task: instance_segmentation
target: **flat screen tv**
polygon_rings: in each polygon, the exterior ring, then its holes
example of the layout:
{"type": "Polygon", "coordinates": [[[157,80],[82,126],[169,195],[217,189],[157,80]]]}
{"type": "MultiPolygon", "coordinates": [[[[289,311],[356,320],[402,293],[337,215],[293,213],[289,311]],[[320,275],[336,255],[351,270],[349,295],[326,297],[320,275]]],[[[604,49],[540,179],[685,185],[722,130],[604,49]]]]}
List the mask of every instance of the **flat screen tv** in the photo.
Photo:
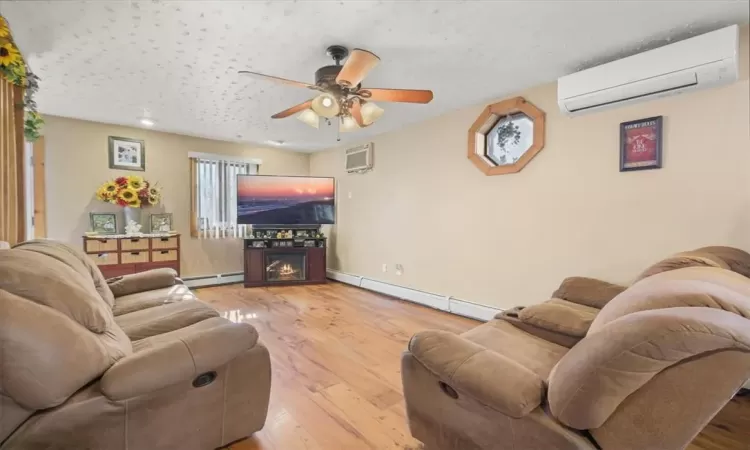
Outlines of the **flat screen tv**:
{"type": "Polygon", "coordinates": [[[237,201],[238,223],[243,224],[273,226],[335,224],[335,189],[334,178],[322,177],[243,175],[238,175],[237,184],[237,201]]]}

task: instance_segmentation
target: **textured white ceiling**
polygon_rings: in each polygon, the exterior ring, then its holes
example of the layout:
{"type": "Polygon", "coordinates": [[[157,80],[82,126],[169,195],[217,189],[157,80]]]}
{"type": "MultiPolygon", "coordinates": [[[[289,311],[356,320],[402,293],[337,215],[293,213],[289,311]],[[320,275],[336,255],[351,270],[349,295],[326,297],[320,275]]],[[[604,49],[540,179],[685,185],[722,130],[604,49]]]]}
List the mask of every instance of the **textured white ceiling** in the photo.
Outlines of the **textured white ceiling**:
{"type": "Polygon", "coordinates": [[[729,24],[748,22],[748,0],[664,1],[360,1],[55,1],[0,1],[0,10],[10,21],[16,40],[42,81],[38,101],[41,112],[108,123],[139,126],[137,118],[149,114],[156,122],[154,129],[218,139],[256,143],[282,139],[288,148],[309,152],[337,145],[334,127],[315,130],[293,118],[272,121],[270,115],[311,98],[311,91],[240,76],[236,71],[245,69],[312,83],[315,70],[330,63],[324,52],[331,43],[364,48],[381,56],[381,63],[362,84],[367,87],[433,89],[436,99],[429,105],[381,103],[386,112],[380,121],[366,130],[342,135],[342,142],[357,141],[458,108],[484,102],[592,65],[729,24]]]}

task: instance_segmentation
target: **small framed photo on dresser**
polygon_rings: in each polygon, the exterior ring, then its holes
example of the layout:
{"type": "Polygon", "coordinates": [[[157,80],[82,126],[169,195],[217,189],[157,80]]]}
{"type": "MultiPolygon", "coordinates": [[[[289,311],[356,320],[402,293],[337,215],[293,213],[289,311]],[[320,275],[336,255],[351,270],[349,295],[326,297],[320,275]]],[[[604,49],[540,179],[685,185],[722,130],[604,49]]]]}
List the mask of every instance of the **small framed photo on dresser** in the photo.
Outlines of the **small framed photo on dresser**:
{"type": "Polygon", "coordinates": [[[620,172],[629,171],[655,169],[662,167],[662,115],[623,123],[620,124],[620,172]]]}
{"type": "Polygon", "coordinates": [[[110,213],[90,213],[90,220],[92,232],[98,235],[111,235],[117,233],[117,223],[116,214],[110,213]]]}
{"type": "Polygon", "coordinates": [[[150,231],[153,233],[167,233],[172,231],[172,213],[165,213],[163,214],[150,214],[150,231]]]}

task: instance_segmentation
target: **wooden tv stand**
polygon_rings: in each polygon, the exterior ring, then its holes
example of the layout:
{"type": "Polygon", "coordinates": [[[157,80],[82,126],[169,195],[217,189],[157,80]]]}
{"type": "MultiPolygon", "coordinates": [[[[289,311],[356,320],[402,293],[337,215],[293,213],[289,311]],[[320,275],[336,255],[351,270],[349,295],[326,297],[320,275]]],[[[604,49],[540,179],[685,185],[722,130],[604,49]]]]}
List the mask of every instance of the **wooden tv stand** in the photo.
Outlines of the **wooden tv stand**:
{"type": "Polygon", "coordinates": [[[295,239],[277,239],[244,239],[244,287],[251,287],[281,285],[297,285],[326,283],[326,238],[317,238],[295,243],[295,239]]]}

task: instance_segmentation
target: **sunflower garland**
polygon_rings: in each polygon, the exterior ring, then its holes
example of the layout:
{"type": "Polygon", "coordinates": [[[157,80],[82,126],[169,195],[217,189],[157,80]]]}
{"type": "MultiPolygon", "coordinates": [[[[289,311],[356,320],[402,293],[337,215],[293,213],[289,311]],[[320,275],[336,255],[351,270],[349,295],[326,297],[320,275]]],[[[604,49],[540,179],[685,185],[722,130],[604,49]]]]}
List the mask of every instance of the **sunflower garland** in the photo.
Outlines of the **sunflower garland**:
{"type": "Polygon", "coordinates": [[[161,199],[161,188],[146,181],[140,176],[123,176],[108,181],[102,184],[96,191],[95,195],[98,200],[122,206],[137,208],[157,205],[161,199]]]}
{"type": "Polygon", "coordinates": [[[10,36],[10,32],[8,23],[4,17],[0,16],[0,38],[6,38],[10,36]]]}
{"type": "Polygon", "coordinates": [[[12,36],[9,25],[6,19],[0,15],[0,77],[13,84],[24,88],[24,106],[25,110],[24,125],[24,133],[27,141],[32,142],[39,138],[44,121],[38,113],[34,97],[39,88],[39,78],[32,73],[14,42],[12,36]]]}

